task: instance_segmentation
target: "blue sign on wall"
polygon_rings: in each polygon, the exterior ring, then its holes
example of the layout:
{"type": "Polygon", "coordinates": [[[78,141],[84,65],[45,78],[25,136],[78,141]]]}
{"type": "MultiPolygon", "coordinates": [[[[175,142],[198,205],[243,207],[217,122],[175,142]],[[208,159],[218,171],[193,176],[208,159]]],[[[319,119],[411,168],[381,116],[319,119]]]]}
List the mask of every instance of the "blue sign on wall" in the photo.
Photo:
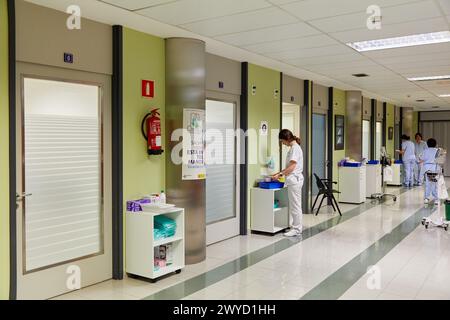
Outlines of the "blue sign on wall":
{"type": "Polygon", "coordinates": [[[73,64],[74,62],[74,58],[73,54],[69,53],[64,53],[64,62],[66,63],[73,64]]]}

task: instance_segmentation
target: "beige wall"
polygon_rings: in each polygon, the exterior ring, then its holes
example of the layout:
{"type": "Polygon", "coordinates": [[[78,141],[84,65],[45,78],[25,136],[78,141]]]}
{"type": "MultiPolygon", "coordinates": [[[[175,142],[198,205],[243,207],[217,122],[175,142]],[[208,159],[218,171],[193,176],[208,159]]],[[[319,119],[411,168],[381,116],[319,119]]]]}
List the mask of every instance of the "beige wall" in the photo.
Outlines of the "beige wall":
{"type": "Polygon", "coordinates": [[[66,26],[67,14],[20,0],[16,1],[17,51],[17,61],[65,68],[105,74],[112,74],[112,27],[85,19],[82,19],[81,30],[69,30],[66,26]],[[64,63],[64,53],[74,53],[74,63],[70,64],[64,63]]]}
{"type": "Polygon", "coordinates": [[[363,97],[363,115],[362,115],[364,120],[371,120],[372,114],[372,100],[369,98],[363,97]]]}
{"type": "Polygon", "coordinates": [[[329,108],[329,88],[327,87],[316,84],[314,84],[313,87],[313,112],[316,113],[326,113],[329,108]]]}
{"type": "Polygon", "coordinates": [[[377,100],[376,105],[376,121],[381,122],[384,120],[384,113],[383,102],[377,100]]]}
{"type": "Polygon", "coordinates": [[[283,91],[282,102],[289,103],[297,105],[304,106],[304,80],[298,79],[287,75],[283,75],[283,91]]]}
{"type": "Polygon", "coordinates": [[[237,95],[241,95],[241,90],[242,86],[241,81],[241,64],[240,62],[228,59],[218,56],[210,54],[206,54],[206,90],[211,91],[215,91],[230,94],[237,95]],[[220,88],[219,84],[221,81],[224,85],[224,89],[220,88]]]}

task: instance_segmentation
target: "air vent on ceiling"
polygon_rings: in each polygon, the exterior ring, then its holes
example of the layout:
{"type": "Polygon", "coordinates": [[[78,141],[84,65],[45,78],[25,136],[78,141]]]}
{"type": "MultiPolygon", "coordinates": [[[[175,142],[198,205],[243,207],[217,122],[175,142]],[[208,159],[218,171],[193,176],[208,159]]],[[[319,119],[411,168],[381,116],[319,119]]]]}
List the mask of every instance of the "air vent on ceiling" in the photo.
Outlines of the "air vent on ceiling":
{"type": "Polygon", "coordinates": [[[417,100],[415,101],[417,102],[425,102],[425,100],[421,99],[417,100]]]}
{"type": "Polygon", "coordinates": [[[367,77],[370,75],[363,73],[359,73],[357,74],[353,74],[354,77],[362,78],[363,77],[367,77]]]}
{"type": "Polygon", "coordinates": [[[432,109],[440,109],[440,106],[432,106],[432,109]]]}

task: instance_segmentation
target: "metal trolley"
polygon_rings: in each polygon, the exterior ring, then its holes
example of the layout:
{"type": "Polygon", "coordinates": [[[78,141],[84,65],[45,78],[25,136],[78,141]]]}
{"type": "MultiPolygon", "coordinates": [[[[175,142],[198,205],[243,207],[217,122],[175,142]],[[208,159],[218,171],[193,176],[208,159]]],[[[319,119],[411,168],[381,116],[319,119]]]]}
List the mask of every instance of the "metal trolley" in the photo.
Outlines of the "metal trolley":
{"type": "MultiPolygon", "coordinates": [[[[447,151],[439,147],[435,162],[436,164],[436,169],[433,171],[429,171],[425,172],[425,178],[431,183],[435,184],[438,191],[438,196],[441,201],[440,189],[438,185],[439,181],[443,175],[443,166],[446,162],[447,151]]],[[[450,224],[450,221],[446,221],[444,216],[440,216],[435,219],[431,217],[424,218],[422,221],[422,226],[423,224],[427,230],[430,227],[435,227],[442,228],[447,232],[450,224]]],[[[441,210],[441,202],[439,200],[437,209],[439,214],[441,210]]]]}

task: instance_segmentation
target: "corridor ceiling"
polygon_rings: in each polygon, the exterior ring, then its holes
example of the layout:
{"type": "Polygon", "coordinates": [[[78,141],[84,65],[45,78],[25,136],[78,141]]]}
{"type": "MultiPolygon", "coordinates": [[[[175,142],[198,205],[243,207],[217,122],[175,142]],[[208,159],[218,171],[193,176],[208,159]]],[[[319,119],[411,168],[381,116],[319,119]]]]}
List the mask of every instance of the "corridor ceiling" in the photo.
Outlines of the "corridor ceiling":
{"type": "Polygon", "coordinates": [[[414,107],[418,110],[428,110],[437,106],[443,109],[450,109],[450,98],[440,98],[439,95],[450,94],[450,80],[419,82],[410,82],[406,78],[425,76],[450,75],[450,42],[437,44],[359,53],[345,44],[349,42],[378,39],[450,30],[450,0],[217,0],[28,0],[34,3],[65,11],[68,6],[74,4],[80,5],[83,17],[110,24],[119,24],[162,37],[184,36],[200,38],[206,42],[208,52],[241,61],[246,61],[279,70],[290,75],[312,80],[327,86],[333,86],[347,90],[362,90],[366,96],[384,100],[402,106],[414,107]],[[371,4],[381,7],[381,30],[369,30],[366,23],[370,15],[366,11],[371,4]],[[365,72],[370,77],[358,78],[352,75],[365,72]]]}

